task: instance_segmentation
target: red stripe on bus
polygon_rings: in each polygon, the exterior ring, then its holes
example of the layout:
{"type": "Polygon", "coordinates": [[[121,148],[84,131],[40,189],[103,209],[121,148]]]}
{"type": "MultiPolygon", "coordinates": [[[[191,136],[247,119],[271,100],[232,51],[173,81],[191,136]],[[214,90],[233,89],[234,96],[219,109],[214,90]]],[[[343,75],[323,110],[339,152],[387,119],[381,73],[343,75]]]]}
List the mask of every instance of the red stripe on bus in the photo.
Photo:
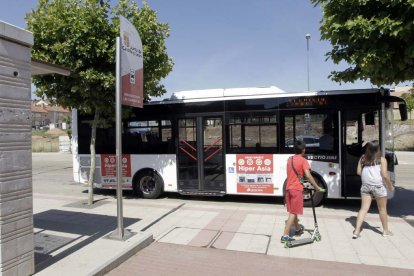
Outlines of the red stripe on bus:
{"type": "Polygon", "coordinates": [[[204,150],[204,152],[206,152],[211,148],[216,145],[216,144],[222,140],[222,137],[220,137],[214,141],[211,145],[204,150]]]}
{"type": "Polygon", "coordinates": [[[185,140],[181,140],[181,142],[185,144],[193,150],[196,151],[196,148],[195,148],[190,144],[186,141],[185,140]]]}
{"type": "Polygon", "coordinates": [[[211,154],[211,155],[204,159],[204,161],[207,161],[220,151],[222,150],[222,147],[220,147],[215,151],[211,154]]]}
{"type": "Polygon", "coordinates": [[[197,158],[192,155],[192,154],[187,151],[182,147],[180,147],[181,150],[194,160],[197,161],[197,158]]]}

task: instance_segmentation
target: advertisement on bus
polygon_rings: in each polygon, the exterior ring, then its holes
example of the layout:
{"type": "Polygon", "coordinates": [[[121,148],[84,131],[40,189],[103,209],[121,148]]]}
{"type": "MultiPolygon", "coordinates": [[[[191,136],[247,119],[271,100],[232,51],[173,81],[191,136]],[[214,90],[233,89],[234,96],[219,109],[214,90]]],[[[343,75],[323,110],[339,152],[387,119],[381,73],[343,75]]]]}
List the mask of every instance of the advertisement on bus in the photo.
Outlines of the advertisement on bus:
{"type": "MultiPolygon", "coordinates": [[[[116,154],[101,154],[101,169],[102,184],[103,188],[108,187],[116,186],[117,182],[116,171],[116,154]]],[[[130,182],[128,178],[131,178],[131,158],[130,154],[122,154],[122,174],[124,182],[130,182]]]]}
{"type": "Polygon", "coordinates": [[[237,192],[242,193],[254,193],[273,194],[274,190],[273,177],[273,154],[237,154],[236,157],[237,188],[237,192]]]}

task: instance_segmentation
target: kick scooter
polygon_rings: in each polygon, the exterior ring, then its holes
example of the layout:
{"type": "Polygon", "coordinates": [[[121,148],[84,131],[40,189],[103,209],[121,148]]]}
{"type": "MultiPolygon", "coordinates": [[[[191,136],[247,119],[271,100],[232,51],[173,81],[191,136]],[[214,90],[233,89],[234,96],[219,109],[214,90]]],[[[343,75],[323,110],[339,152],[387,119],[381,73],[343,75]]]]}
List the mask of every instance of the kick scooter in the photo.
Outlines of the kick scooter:
{"type": "Polygon", "coordinates": [[[322,237],[320,233],[319,233],[316,215],[314,203],[313,199],[314,195],[315,194],[314,189],[310,183],[306,182],[305,184],[304,182],[304,191],[308,191],[310,193],[312,208],[314,220],[314,229],[312,232],[311,237],[307,238],[299,239],[293,241],[289,241],[285,243],[285,248],[290,248],[312,243],[315,241],[320,241],[322,237]]]}

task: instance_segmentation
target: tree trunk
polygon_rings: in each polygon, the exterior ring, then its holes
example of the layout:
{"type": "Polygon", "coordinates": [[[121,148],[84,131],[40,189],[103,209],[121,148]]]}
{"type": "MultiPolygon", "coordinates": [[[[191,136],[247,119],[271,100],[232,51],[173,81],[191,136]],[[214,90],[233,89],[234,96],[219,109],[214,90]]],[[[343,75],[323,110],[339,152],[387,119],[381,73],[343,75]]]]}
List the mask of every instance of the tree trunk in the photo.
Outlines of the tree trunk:
{"type": "Polygon", "coordinates": [[[96,154],[95,150],[96,134],[96,130],[98,122],[99,116],[99,112],[97,107],[95,110],[94,119],[91,128],[91,132],[90,153],[90,167],[88,185],[88,205],[92,205],[94,203],[93,184],[95,176],[96,164],[96,154]]]}

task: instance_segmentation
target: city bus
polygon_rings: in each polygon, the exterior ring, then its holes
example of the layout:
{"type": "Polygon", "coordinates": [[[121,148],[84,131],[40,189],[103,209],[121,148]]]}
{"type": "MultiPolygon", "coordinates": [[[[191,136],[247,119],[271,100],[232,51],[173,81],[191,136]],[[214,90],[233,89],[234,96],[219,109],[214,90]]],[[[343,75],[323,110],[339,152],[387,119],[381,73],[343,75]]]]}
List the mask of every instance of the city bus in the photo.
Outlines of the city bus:
{"type": "MultiPolygon", "coordinates": [[[[128,119],[123,119],[122,134],[122,151],[123,189],[128,189],[145,198],[156,199],[164,192],[174,192],[186,195],[220,196],[231,195],[283,196],[285,192],[287,160],[293,153],[293,143],[297,138],[306,142],[306,156],[312,166],[312,173],[318,184],[326,189],[326,193],[317,193],[314,199],[316,204],[320,204],[324,198],[359,198],[361,181],[356,173],[358,160],[364,152],[366,142],[376,140],[380,143],[383,155],[387,158],[390,177],[395,180],[394,168],[397,160],[394,153],[393,118],[393,102],[399,102],[401,120],[407,120],[407,109],[403,99],[390,95],[390,90],[382,89],[287,92],[273,87],[197,90],[174,93],[170,98],[160,101],[150,101],[141,109],[133,109],[128,119]]],[[[116,189],[115,127],[97,128],[96,143],[96,166],[94,188],[116,189]]],[[[72,143],[74,178],[78,182],[87,183],[90,165],[91,116],[83,116],[74,109],[72,120],[72,143]]],[[[310,205],[309,195],[305,194],[305,204],[310,205]]]]}

